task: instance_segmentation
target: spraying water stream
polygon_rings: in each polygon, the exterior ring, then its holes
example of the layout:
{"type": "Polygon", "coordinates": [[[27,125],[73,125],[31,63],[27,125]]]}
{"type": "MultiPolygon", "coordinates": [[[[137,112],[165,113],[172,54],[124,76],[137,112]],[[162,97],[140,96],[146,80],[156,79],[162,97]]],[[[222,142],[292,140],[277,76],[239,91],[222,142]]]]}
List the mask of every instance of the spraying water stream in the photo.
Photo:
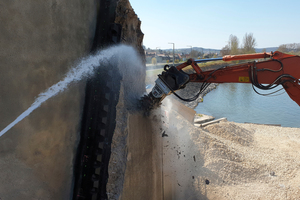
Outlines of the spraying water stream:
{"type": "Polygon", "coordinates": [[[123,45],[119,45],[117,46],[111,47],[107,49],[100,51],[94,55],[89,56],[85,58],[81,59],[81,61],[67,73],[64,79],[53,85],[44,92],[40,93],[31,106],[20,115],[12,122],[0,132],[0,137],[22,120],[26,117],[43,103],[49,99],[49,98],[53,97],[66,89],[70,84],[91,76],[96,68],[103,64],[109,61],[113,56],[120,55],[128,58],[128,55],[136,55],[135,50],[131,47],[123,45]]]}

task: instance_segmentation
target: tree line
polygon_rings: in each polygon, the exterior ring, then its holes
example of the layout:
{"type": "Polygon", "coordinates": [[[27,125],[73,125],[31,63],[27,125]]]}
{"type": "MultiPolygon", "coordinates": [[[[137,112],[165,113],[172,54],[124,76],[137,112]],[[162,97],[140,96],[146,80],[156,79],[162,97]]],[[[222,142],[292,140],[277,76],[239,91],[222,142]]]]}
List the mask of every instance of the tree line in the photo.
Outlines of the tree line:
{"type": "MultiPolygon", "coordinates": [[[[243,40],[241,46],[237,36],[230,34],[228,44],[223,47],[220,52],[222,56],[229,55],[246,54],[255,53],[256,40],[253,35],[253,33],[246,33],[243,38],[243,40]]],[[[278,47],[277,51],[279,51],[285,53],[297,55],[300,55],[300,43],[292,43],[290,44],[283,44],[278,47]]],[[[266,52],[266,49],[262,49],[262,52],[266,52]]]]}
{"type": "Polygon", "coordinates": [[[283,44],[278,47],[277,51],[278,51],[291,54],[300,55],[300,43],[294,43],[290,44],[283,44]]]}
{"type": "Polygon", "coordinates": [[[237,36],[231,34],[229,37],[229,40],[227,45],[221,49],[221,55],[223,56],[228,55],[247,54],[251,53],[255,53],[256,40],[253,35],[253,33],[246,33],[243,38],[243,40],[241,46],[237,36]]]}

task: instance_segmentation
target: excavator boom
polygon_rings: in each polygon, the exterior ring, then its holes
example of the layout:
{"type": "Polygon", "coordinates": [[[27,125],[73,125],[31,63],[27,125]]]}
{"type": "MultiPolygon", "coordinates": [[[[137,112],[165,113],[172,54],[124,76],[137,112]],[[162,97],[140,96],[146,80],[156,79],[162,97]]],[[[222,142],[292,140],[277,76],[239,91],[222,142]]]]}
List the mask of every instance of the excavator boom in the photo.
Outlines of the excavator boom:
{"type": "Polygon", "coordinates": [[[196,60],[190,59],[186,62],[175,67],[171,67],[165,66],[165,70],[160,76],[159,74],[155,86],[151,92],[142,98],[143,107],[149,110],[155,107],[168,95],[172,94],[172,93],[182,100],[191,101],[196,100],[202,91],[211,83],[251,83],[257,88],[264,90],[269,90],[281,85],[292,99],[300,106],[300,57],[294,55],[286,54],[276,51],[277,52],[239,55],[230,55],[219,58],[205,59],[196,60]],[[220,60],[227,61],[262,59],[263,58],[268,59],[263,61],[249,61],[245,63],[222,67],[215,70],[203,71],[196,63],[220,60]],[[201,82],[203,83],[198,94],[194,98],[186,99],[177,95],[175,91],[178,90],[183,89],[188,82],[201,82]],[[187,74],[182,70],[191,65],[195,73],[187,74]]]}

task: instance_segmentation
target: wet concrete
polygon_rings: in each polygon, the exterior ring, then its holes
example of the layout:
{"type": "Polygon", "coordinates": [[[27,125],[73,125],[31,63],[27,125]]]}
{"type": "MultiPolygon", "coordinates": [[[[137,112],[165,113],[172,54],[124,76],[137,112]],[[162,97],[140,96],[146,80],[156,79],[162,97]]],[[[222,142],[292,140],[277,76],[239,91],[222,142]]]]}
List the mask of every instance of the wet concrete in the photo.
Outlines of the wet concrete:
{"type": "MultiPolygon", "coordinates": [[[[33,103],[36,96],[62,79],[68,70],[82,57],[87,55],[91,49],[96,26],[97,6],[97,1],[93,0],[88,1],[70,0],[43,2],[36,2],[31,0],[24,2],[0,2],[0,17],[3,27],[0,31],[0,97],[0,129],[4,128],[33,103]]],[[[73,85],[66,91],[50,99],[42,105],[0,138],[0,199],[70,199],[72,195],[73,167],[75,154],[79,138],[80,122],[83,106],[85,80],[73,85]]],[[[122,193],[121,199],[163,199],[161,152],[162,147],[158,127],[160,119],[153,116],[154,124],[133,108],[135,103],[128,97],[126,92],[132,90],[131,84],[124,86],[124,101],[119,103],[128,108],[128,117],[120,113],[117,124],[124,123],[123,129],[117,129],[122,133],[121,140],[128,138],[128,144],[123,142],[121,157],[116,159],[113,155],[111,160],[114,164],[114,159],[123,166],[110,166],[110,191],[122,193]],[[115,169],[121,169],[115,177],[115,169]],[[120,188],[113,187],[117,182],[120,188]],[[131,104],[125,104],[128,98],[131,104]]],[[[140,29],[140,22],[131,7],[128,1],[120,0],[117,7],[116,22],[121,24],[123,28],[122,43],[133,45],[142,55],[143,51],[141,45],[143,35],[140,29]]],[[[125,70],[122,82],[131,82],[130,78],[138,76],[135,71],[129,76],[125,70]]],[[[143,76],[136,85],[144,89],[143,76]]],[[[136,93],[134,98],[142,94],[136,93]]],[[[118,146],[118,142],[112,145],[118,146]]],[[[121,66],[126,70],[126,66],[121,66]]],[[[116,148],[111,151],[116,152],[116,148]]]]}
{"type": "MultiPolygon", "coordinates": [[[[96,19],[96,1],[92,0],[88,1],[70,0],[39,2],[31,0],[25,2],[19,1],[0,1],[0,17],[1,21],[0,40],[0,94],[1,98],[0,105],[0,129],[4,128],[33,103],[38,94],[59,81],[78,59],[88,54],[90,50],[94,35],[96,19]]],[[[69,90],[49,100],[0,138],[0,197],[2,199],[68,199],[72,190],[73,160],[78,137],[78,132],[84,93],[84,81],[71,86],[69,90]]]]}

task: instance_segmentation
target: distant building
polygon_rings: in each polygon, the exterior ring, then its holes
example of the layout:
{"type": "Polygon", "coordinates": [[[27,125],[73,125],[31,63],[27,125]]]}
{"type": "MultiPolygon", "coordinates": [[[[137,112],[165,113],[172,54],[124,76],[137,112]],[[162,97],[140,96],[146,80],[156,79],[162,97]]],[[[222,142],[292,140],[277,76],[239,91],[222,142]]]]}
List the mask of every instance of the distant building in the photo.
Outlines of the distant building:
{"type": "MultiPolygon", "coordinates": [[[[145,50],[146,63],[151,63],[153,58],[156,58],[158,64],[159,63],[165,63],[167,62],[172,63],[173,61],[173,54],[172,52],[168,52],[164,53],[149,49],[147,50],[145,50]]],[[[174,55],[175,57],[175,61],[181,61],[186,60],[190,58],[190,54],[179,53],[175,53],[174,55]]]]}

